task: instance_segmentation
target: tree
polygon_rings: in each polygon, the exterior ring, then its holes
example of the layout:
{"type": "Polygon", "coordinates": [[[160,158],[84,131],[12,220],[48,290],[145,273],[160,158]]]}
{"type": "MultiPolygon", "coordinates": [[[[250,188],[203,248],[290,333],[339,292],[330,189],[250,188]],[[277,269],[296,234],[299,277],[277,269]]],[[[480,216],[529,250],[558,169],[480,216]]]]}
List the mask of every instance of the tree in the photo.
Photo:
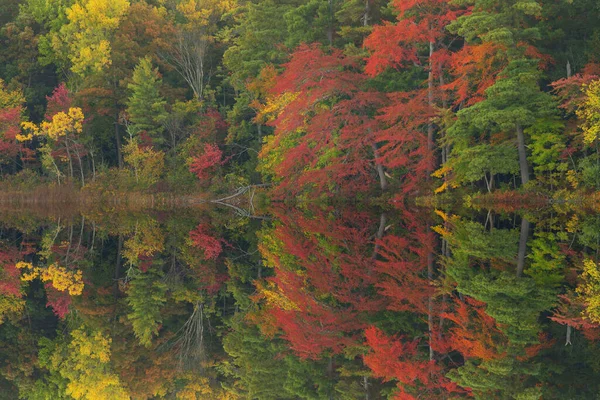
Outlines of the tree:
{"type": "Polygon", "coordinates": [[[50,38],[55,55],[58,59],[65,57],[71,62],[71,71],[82,77],[91,74],[99,73],[112,63],[111,52],[111,42],[122,18],[126,14],[130,4],[127,0],[78,0],[64,11],[68,21],[59,31],[50,38]]]}
{"type": "Polygon", "coordinates": [[[152,346],[152,338],[158,335],[162,320],[161,313],[161,308],[166,301],[167,285],[161,281],[161,275],[157,270],[153,269],[143,273],[137,273],[129,284],[127,302],[132,311],[127,315],[128,320],[132,323],[134,332],[141,345],[148,347],[152,346]]]}
{"type": "Polygon", "coordinates": [[[218,29],[218,23],[225,14],[233,9],[235,3],[230,0],[212,0],[208,1],[190,0],[181,0],[176,4],[176,9],[185,22],[176,27],[175,38],[167,54],[162,55],[180,74],[192,90],[197,100],[203,100],[205,96],[205,89],[213,74],[214,68],[210,53],[211,47],[216,40],[216,36],[218,29]]]}
{"type": "Polygon", "coordinates": [[[124,159],[125,163],[133,169],[136,183],[141,189],[147,189],[157,183],[164,171],[164,153],[161,151],[156,151],[150,146],[145,146],[141,144],[139,138],[135,137],[129,140],[123,149],[124,159]]]}
{"type": "Polygon", "coordinates": [[[119,378],[110,368],[110,338],[97,331],[88,332],[83,326],[71,332],[70,339],[67,343],[57,343],[48,349],[50,354],[43,366],[53,372],[57,373],[67,381],[65,393],[75,399],[128,399],[129,397],[121,385],[119,378]]]}
{"type": "MultiPolygon", "coordinates": [[[[456,113],[459,121],[449,128],[449,135],[457,137],[468,132],[472,135],[474,130],[481,134],[493,134],[514,132],[516,137],[520,171],[522,184],[526,184],[530,178],[529,165],[527,160],[526,143],[523,130],[540,120],[555,115],[555,103],[550,95],[541,91],[539,84],[541,77],[539,68],[541,56],[531,43],[539,38],[539,31],[535,19],[540,15],[541,6],[536,0],[510,0],[498,6],[486,0],[471,0],[467,3],[473,5],[472,12],[460,17],[449,26],[450,31],[464,37],[467,43],[487,44],[497,51],[497,58],[506,60],[506,66],[499,75],[495,83],[485,90],[485,99],[456,113]]],[[[454,154],[460,157],[460,151],[466,149],[464,145],[456,148],[454,154]]],[[[465,142],[469,145],[473,143],[472,139],[465,142]]]]}
{"type": "Polygon", "coordinates": [[[70,177],[74,177],[74,171],[72,158],[76,155],[78,161],[82,183],[85,183],[84,173],[82,160],[83,152],[77,138],[83,131],[84,116],[80,107],[72,107],[65,111],[58,112],[52,116],[50,121],[44,121],[39,125],[29,122],[23,122],[21,125],[26,134],[17,136],[18,141],[27,141],[32,140],[34,136],[40,136],[46,139],[48,146],[47,151],[51,158],[51,162],[56,171],[57,178],[59,183],[61,174],[55,158],[50,149],[53,147],[58,149],[58,157],[64,150],[68,162],[70,177]]]}
{"type": "Polygon", "coordinates": [[[130,135],[137,135],[141,132],[145,132],[152,138],[155,145],[159,145],[163,143],[165,139],[161,136],[163,129],[162,124],[166,116],[165,101],[160,95],[159,90],[162,83],[161,78],[157,69],[152,69],[152,61],[148,55],[140,60],[133,72],[132,82],[128,86],[131,93],[127,102],[127,116],[132,125],[128,127],[130,135]]]}
{"type": "Polygon", "coordinates": [[[2,165],[14,163],[19,152],[22,148],[18,141],[20,134],[19,125],[21,121],[21,116],[23,112],[23,105],[25,101],[23,94],[19,91],[9,91],[2,80],[0,80],[0,165],[2,165]]]}

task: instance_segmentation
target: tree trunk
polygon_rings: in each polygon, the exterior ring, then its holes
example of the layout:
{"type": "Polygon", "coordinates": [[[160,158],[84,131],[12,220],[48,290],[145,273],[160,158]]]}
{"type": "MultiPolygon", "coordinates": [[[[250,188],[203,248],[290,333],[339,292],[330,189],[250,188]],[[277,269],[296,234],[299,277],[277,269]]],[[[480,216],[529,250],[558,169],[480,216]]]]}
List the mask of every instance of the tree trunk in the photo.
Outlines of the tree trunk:
{"type": "Polygon", "coordinates": [[[333,46],[333,42],[334,24],[333,22],[334,18],[333,4],[333,0],[329,0],[328,2],[329,8],[329,26],[327,31],[327,35],[328,41],[330,46],[333,46]]]}
{"type": "MultiPolygon", "coordinates": [[[[429,360],[432,361],[434,360],[434,351],[432,346],[433,336],[433,326],[434,322],[433,317],[433,296],[431,295],[428,300],[428,330],[429,352],[429,360]]],[[[432,251],[430,251],[427,256],[428,274],[428,280],[430,284],[432,284],[434,271],[434,256],[432,251]]]]}
{"type": "Polygon", "coordinates": [[[71,178],[72,179],[74,175],[73,169],[72,160],[70,149],[68,142],[68,137],[65,137],[65,145],[68,159],[69,165],[70,176],[71,178]]]}
{"type": "Polygon", "coordinates": [[[118,241],[116,259],[114,275],[114,282],[115,282],[113,290],[114,290],[114,296],[116,300],[119,295],[119,288],[118,281],[120,276],[120,272],[122,260],[121,256],[124,240],[123,236],[119,234],[118,241]]]}
{"type": "Polygon", "coordinates": [[[372,142],[371,145],[374,154],[375,164],[379,179],[380,183],[380,186],[382,191],[386,191],[388,187],[387,177],[386,177],[384,169],[382,164],[378,161],[377,162],[378,154],[378,150],[376,142],[372,142]]]}
{"type": "MultiPolygon", "coordinates": [[[[433,93],[434,83],[433,64],[432,59],[434,51],[434,42],[430,40],[429,45],[429,62],[428,85],[428,105],[433,108],[434,98],[433,93]]],[[[431,153],[434,148],[434,128],[433,121],[428,122],[428,130],[427,143],[428,149],[431,153]]]]}
{"type": "MultiPolygon", "coordinates": [[[[117,159],[119,168],[122,169],[123,167],[123,159],[121,149],[121,142],[119,126],[119,115],[118,108],[116,109],[114,125],[115,123],[115,138],[117,154],[117,159]]],[[[114,107],[117,107],[116,103],[114,107]]]]}
{"type": "Polygon", "coordinates": [[[530,180],[526,149],[525,144],[525,140],[522,126],[519,124],[517,124],[516,127],[518,143],[518,150],[520,170],[521,177],[523,185],[527,184],[530,180]]]}
{"type": "Polygon", "coordinates": [[[517,261],[517,267],[516,276],[521,278],[525,263],[526,250],[527,244],[527,240],[529,235],[530,227],[530,222],[525,218],[522,219],[521,227],[518,252],[517,261]]]}

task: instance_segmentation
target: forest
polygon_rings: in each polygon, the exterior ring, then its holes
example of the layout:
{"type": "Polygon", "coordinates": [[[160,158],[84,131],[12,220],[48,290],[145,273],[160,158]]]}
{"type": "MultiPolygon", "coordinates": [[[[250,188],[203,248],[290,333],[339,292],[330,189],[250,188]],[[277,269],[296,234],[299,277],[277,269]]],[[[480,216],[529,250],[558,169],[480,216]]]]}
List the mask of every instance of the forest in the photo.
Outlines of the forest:
{"type": "Polygon", "coordinates": [[[247,400],[597,399],[600,391],[600,2],[587,0],[0,0],[0,399],[176,399],[247,400]]]}

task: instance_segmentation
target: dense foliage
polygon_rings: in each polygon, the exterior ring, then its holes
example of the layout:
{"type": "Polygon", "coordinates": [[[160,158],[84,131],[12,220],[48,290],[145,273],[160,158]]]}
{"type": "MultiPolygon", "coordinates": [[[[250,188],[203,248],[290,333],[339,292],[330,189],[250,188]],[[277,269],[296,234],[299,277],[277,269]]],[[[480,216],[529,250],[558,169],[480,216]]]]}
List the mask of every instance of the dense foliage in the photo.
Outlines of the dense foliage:
{"type": "Polygon", "coordinates": [[[95,208],[82,200],[73,214],[39,212],[31,205],[14,212],[5,200],[0,204],[0,394],[27,399],[419,399],[587,399],[599,397],[598,341],[600,332],[600,220],[582,209],[600,206],[600,6],[593,0],[49,0],[3,0],[0,11],[0,195],[42,204],[35,193],[77,193],[77,200],[96,196],[95,208]],[[233,210],[237,216],[193,207],[167,212],[121,212],[119,196],[134,192],[155,204],[156,194],[177,194],[187,206],[208,200],[233,210]],[[413,200],[420,196],[421,203],[441,205],[435,213],[418,208],[413,200]],[[541,210],[514,212],[514,203],[533,204],[541,210]],[[373,211],[350,200],[367,200],[386,209],[373,211]],[[496,211],[479,207],[491,198],[496,211]],[[465,199],[457,208],[450,199],[465,199]]]}

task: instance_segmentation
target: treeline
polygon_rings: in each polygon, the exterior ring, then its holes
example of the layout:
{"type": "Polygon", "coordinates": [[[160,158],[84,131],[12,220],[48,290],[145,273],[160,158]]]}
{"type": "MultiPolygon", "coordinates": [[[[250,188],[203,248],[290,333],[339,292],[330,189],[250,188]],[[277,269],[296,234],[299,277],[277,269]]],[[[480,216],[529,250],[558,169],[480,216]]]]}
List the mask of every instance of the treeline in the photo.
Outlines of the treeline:
{"type": "Polygon", "coordinates": [[[438,192],[465,187],[488,191],[526,187],[537,190],[596,188],[600,182],[597,147],[599,11],[593,0],[542,2],[531,0],[490,1],[276,0],[177,0],[169,1],[11,0],[2,4],[0,89],[2,172],[32,179],[40,174],[52,181],[110,182],[124,189],[192,190],[215,183],[233,186],[266,179],[277,184],[276,197],[300,196],[315,191],[330,196],[380,189],[403,193],[425,192],[422,181],[438,192]]]}

